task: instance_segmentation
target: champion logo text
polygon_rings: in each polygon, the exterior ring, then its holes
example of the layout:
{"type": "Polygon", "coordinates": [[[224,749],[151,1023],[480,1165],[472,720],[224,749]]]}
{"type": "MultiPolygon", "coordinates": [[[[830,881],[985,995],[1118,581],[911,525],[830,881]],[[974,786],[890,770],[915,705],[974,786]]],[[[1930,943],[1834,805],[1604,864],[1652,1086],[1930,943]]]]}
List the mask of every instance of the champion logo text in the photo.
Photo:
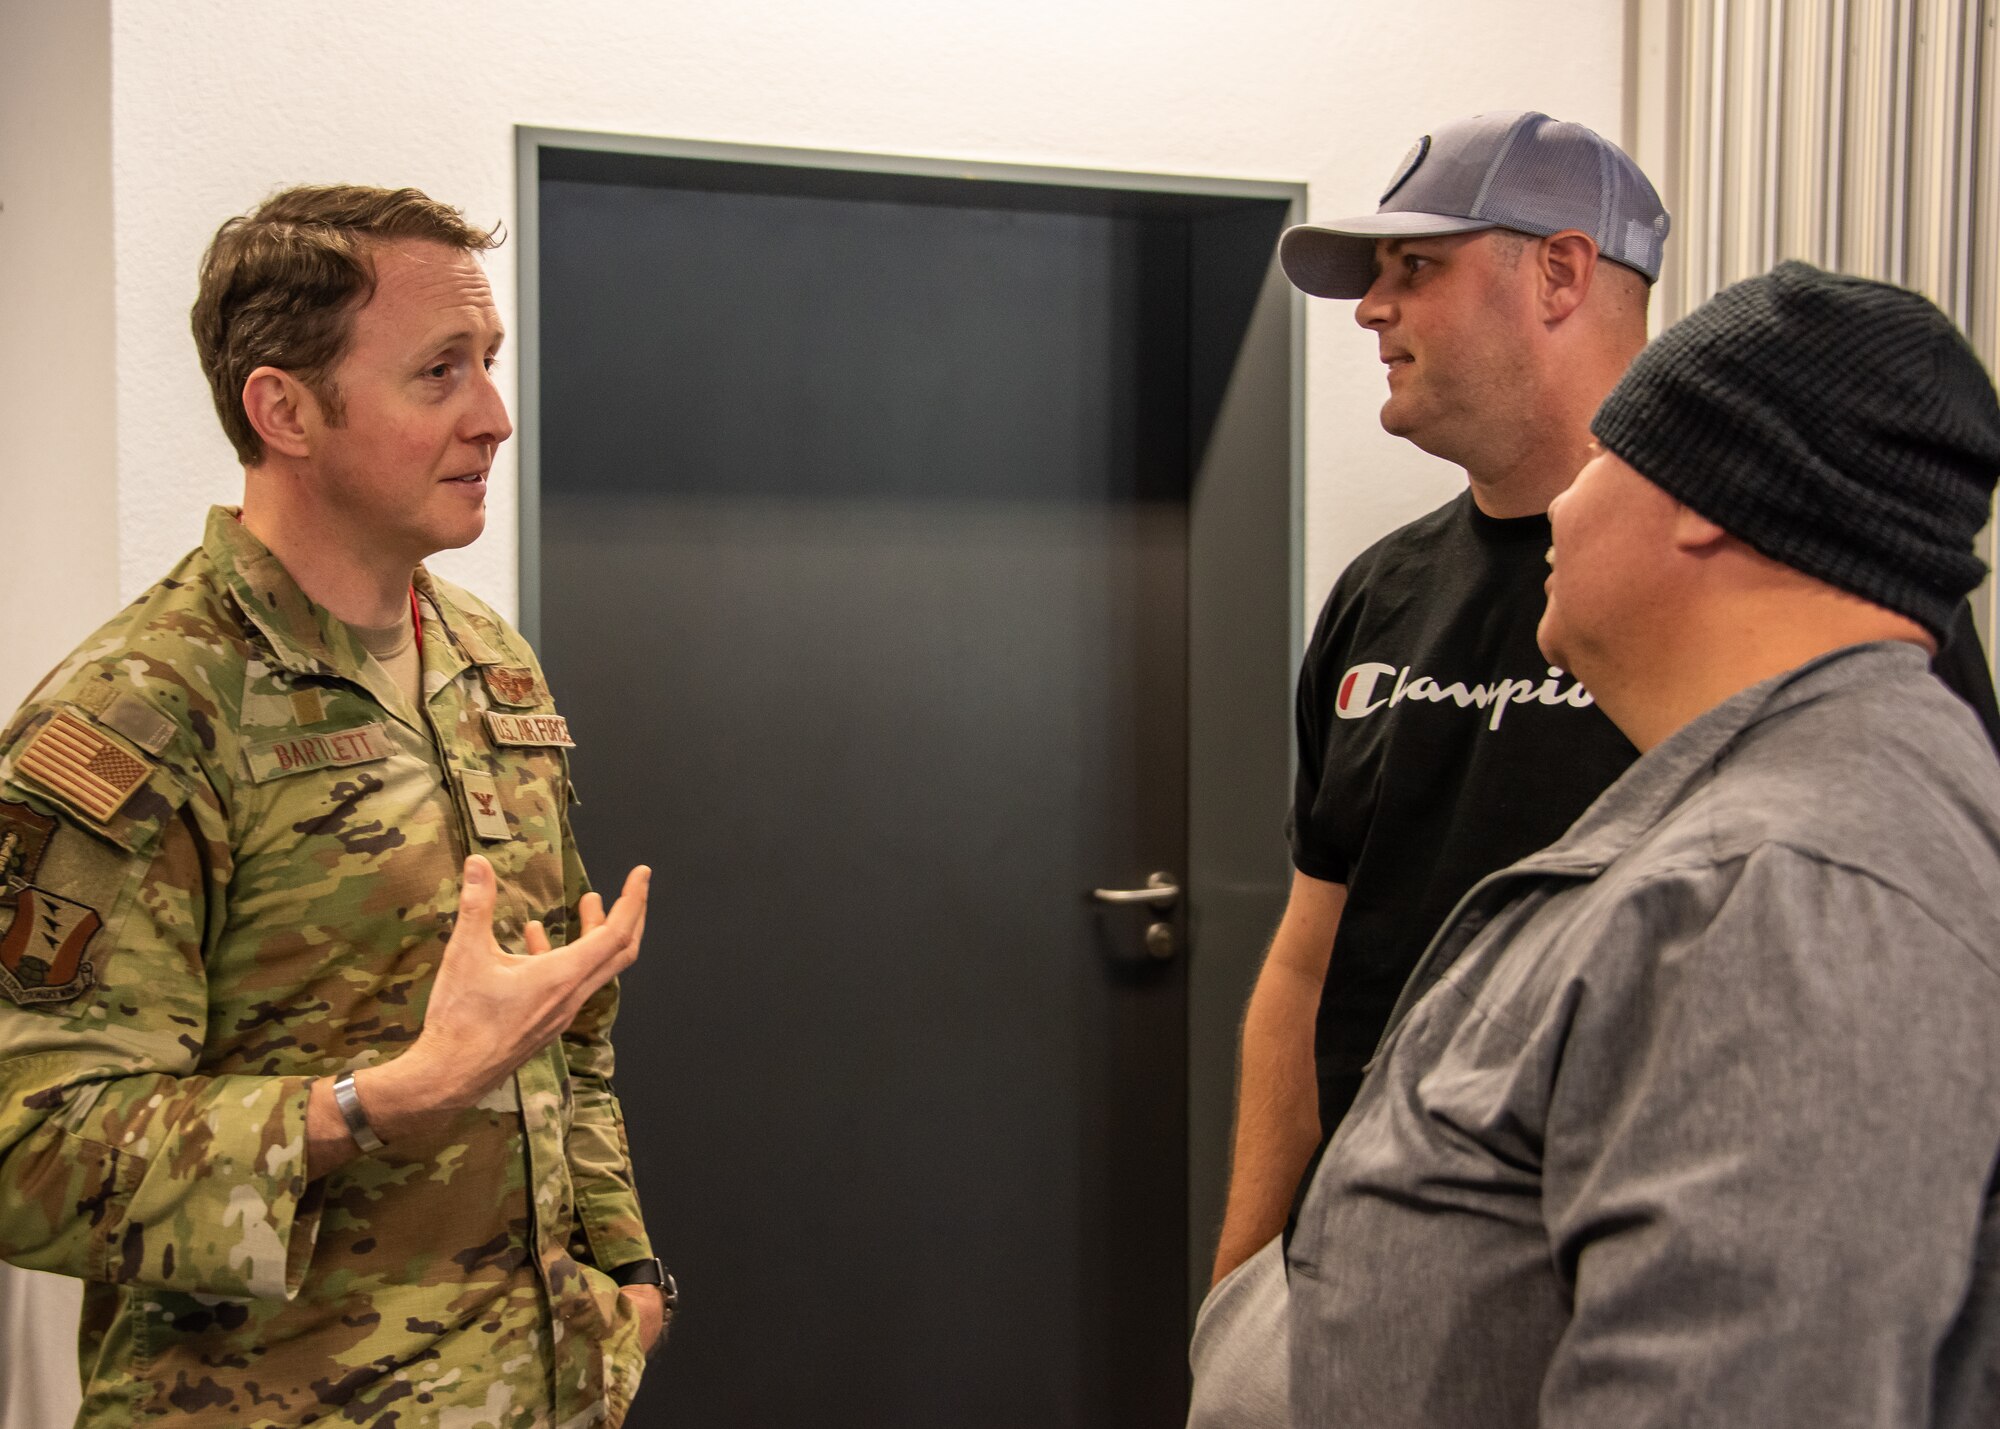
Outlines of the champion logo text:
{"type": "Polygon", "coordinates": [[[1460,681],[1442,685],[1431,675],[1412,675],[1411,667],[1369,661],[1350,667],[1342,676],[1335,702],[1335,712],[1340,719],[1360,719],[1410,700],[1421,703],[1450,703],[1461,709],[1473,708],[1484,712],[1487,730],[1498,730],[1509,708],[1522,705],[1587,708],[1595,703],[1588,690],[1558,667],[1550,666],[1544,679],[1505,679],[1470,685],[1460,681]]]}

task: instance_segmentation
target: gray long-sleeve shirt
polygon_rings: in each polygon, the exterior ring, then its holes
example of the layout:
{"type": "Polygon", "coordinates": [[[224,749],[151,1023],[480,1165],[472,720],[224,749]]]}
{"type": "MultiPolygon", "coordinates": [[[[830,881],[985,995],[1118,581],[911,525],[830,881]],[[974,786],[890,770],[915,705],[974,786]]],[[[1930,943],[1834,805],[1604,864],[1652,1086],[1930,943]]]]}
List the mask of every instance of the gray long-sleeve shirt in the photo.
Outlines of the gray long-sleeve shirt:
{"type": "Polygon", "coordinates": [[[1734,697],[1648,753],[1554,846],[1481,883],[1448,921],[1421,965],[1358,1102],[1321,1164],[1289,1252],[1293,1423],[1366,1429],[1543,1426],[1931,1426],[1992,1429],[2000,1414],[2000,768],[1971,715],[1931,677],[1916,646],[1878,643],[1837,652],[1734,697]]]}

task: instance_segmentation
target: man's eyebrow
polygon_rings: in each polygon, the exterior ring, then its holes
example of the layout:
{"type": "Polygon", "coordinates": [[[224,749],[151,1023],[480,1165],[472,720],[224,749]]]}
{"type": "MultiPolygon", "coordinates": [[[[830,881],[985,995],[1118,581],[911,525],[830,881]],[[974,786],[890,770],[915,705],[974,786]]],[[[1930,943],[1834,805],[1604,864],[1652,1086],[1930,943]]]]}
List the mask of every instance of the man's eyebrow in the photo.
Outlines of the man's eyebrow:
{"type": "Polygon", "coordinates": [[[490,332],[471,328],[461,328],[435,338],[424,346],[427,351],[441,350],[486,337],[490,344],[497,347],[506,337],[506,330],[496,325],[490,332]]]}

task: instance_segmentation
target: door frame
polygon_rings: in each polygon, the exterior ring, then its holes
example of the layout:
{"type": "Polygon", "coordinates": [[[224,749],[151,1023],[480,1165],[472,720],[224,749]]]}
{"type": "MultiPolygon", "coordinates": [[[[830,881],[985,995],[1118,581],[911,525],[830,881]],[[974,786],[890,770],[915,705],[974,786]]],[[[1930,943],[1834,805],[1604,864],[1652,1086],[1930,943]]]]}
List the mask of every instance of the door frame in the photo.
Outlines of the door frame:
{"type": "MultiPolygon", "coordinates": [[[[1274,253],[1242,352],[1256,354],[1237,365],[1205,453],[1192,453],[1189,507],[1189,668],[1187,1070],[1188,1317],[1205,1295],[1226,1184],[1242,1009],[1289,888],[1290,870],[1279,831],[1295,764],[1290,691],[1305,640],[1303,536],[1305,301],[1277,270],[1274,253]]],[[[1183,197],[1234,199],[1286,205],[1286,223],[1305,221],[1308,186],[1298,181],[1105,170],[753,145],[534,126],[516,126],[518,526],[519,627],[532,643],[540,638],[541,413],[540,408],[540,200],[543,151],[558,150],[1183,197]]]]}

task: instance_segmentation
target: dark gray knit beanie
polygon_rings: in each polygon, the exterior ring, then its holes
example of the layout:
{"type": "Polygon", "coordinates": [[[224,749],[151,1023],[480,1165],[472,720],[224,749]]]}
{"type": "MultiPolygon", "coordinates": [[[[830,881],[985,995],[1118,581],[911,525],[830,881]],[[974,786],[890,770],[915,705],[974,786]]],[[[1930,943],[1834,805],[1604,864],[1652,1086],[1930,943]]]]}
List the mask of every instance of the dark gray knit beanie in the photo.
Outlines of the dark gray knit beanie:
{"type": "Polygon", "coordinates": [[[1977,355],[1950,320],[1927,299],[1905,289],[1786,261],[1770,272],[1732,286],[1668,329],[1643,351],[1592,420],[1598,442],[1679,500],[1774,560],[1917,620],[1941,638],[1961,601],[1985,572],[1972,544],[1987,520],[2000,459],[2000,399],[1977,355]]]}

